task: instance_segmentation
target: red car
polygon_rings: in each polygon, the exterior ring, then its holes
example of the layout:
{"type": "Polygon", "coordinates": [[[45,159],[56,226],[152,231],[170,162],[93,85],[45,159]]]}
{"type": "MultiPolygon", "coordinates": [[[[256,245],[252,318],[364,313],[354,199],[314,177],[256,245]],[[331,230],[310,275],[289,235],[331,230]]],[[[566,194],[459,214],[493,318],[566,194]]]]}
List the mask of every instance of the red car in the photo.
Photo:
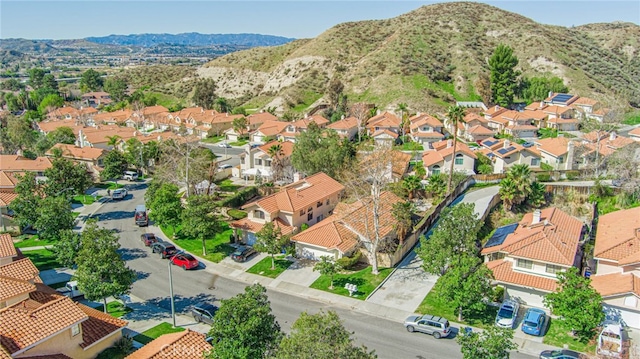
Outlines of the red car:
{"type": "Polygon", "coordinates": [[[182,267],[184,270],[196,268],[199,266],[199,262],[192,255],[184,253],[180,253],[172,257],[171,260],[172,264],[182,267]]]}

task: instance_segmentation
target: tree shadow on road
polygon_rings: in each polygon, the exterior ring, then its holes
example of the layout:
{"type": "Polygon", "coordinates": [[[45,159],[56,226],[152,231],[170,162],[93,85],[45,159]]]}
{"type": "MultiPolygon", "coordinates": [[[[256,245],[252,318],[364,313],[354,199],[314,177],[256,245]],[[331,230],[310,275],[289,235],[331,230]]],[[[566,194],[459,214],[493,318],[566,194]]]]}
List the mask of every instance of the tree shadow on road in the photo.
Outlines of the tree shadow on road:
{"type": "MultiPolygon", "coordinates": [[[[160,297],[152,298],[143,302],[129,303],[126,305],[134,310],[128,314],[122,319],[139,321],[143,320],[171,318],[171,307],[170,298],[168,297],[160,297]]],[[[211,294],[201,293],[195,296],[187,297],[179,295],[174,296],[175,313],[186,313],[192,305],[203,302],[212,303],[215,301],[215,297],[211,294]]]]}
{"type": "Polygon", "coordinates": [[[148,253],[145,251],[141,249],[137,248],[121,248],[117,250],[123,260],[127,261],[139,258],[143,258],[148,257],[148,253]]]}

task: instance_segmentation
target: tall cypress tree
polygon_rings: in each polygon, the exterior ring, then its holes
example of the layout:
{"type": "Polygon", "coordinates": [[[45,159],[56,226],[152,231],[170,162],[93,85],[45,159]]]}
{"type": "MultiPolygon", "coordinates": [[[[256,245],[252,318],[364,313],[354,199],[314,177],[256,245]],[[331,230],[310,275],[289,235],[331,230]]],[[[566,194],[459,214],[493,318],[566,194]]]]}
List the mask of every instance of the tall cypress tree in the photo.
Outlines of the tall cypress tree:
{"type": "Polygon", "coordinates": [[[491,86],[493,101],[500,106],[507,107],[513,103],[514,96],[518,85],[517,79],[520,74],[515,68],[518,64],[518,59],[513,53],[512,48],[501,43],[494,51],[489,61],[491,86]]]}

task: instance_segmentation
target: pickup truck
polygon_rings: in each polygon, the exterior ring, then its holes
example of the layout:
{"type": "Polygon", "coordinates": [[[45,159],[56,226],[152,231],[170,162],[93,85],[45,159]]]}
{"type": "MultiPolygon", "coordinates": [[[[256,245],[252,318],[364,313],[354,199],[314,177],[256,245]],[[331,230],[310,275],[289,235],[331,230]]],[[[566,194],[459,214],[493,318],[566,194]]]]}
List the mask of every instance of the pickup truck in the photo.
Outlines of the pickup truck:
{"type": "Polygon", "coordinates": [[[620,325],[616,323],[614,324],[609,323],[605,324],[599,336],[597,346],[597,353],[599,357],[616,358],[622,358],[623,348],[622,329],[620,325]]]}
{"type": "Polygon", "coordinates": [[[78,287],[77,281],[70,281],[63,287],[57,289],[57,291],[61,294],[70,298],[74,298],[84,296],[84,293],[81,292],[78,287]]]}

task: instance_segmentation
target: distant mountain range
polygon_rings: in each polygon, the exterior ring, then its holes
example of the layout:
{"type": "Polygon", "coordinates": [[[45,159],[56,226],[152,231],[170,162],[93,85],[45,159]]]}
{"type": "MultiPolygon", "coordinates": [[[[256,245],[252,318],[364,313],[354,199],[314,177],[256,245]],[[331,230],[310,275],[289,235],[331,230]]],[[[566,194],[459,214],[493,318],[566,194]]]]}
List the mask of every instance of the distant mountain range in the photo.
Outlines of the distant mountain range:
{"type": "Polygon", "coordinates": [[[118,45],[150,47],[163,44],[174,45],[198,46],[229,45],[244,47],[275,46],[285,44],[296,39],[278,36],[246,33],[238,34],[204,34],[193,32],[192,33],[170,34],[148,34],[112,35],[100,37],[88,37],[84,39],[88,41],[101,44],[118,45]]]}

